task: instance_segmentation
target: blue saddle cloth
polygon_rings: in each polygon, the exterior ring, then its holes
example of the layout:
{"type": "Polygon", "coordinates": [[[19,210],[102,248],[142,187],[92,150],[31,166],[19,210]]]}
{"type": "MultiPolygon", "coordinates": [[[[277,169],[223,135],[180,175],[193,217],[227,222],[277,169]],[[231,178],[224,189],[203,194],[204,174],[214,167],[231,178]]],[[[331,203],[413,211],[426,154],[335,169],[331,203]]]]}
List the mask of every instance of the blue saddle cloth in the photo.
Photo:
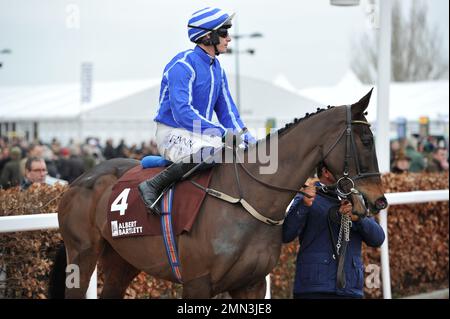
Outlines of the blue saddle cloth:
{"type": "Polygon", "coordinates": [[[172,162],[160,156],[148,155],[150,156],[145,156],[145,157],[141,159],[141,164],[144,169],[148,168],[163,167],[167,166],[172,163],[172,162]]]}

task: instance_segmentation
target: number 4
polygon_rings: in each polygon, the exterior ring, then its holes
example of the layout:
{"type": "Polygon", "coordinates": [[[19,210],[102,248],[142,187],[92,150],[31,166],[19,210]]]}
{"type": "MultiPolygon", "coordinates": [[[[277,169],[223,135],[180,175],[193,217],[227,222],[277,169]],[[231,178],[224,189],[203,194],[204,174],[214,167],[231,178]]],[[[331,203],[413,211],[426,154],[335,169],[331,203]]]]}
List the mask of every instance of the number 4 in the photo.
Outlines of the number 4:
{"type": "Polygon", "coordinates": [[[130,190],[130,188],[125,188],[116,198],[111,205],[111,212],[118,211],[120,211],[120,214],[121,216],[125,214],[125,211],[127,208],[128,207],[127,200],[130,190]]]}

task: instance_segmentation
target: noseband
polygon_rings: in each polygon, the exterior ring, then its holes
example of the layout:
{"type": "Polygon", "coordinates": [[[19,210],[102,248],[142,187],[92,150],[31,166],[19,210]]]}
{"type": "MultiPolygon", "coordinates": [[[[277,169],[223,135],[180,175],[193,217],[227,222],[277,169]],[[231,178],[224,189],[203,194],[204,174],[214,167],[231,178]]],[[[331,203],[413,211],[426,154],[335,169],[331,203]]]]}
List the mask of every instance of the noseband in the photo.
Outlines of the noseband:
{"type": "Polygon", "coordinates": [[[328,186],[323,187],[325,192],[334,189],[338,195],[343,198],[347,198],[351,193],[358,195],[359,191],[355,187],[355,180],[382,175],[378,172],[361,173],[360,164],[356,147],[354,136],[352,129],[352,124],[368,125],[370,128],[370,123],[364,121],[352,120],[351,105],[346,105],[346,127],[338,137],[337,139],[323,157],[322,160],[323,162],[343,137],[346,139],[344,165],[342,176],[338,179],[336,183],[328,186]],[[349,160],[353,157],[356,169],[356,175],[349,178],[349,160]],[[345,182],[349,182],[351,186],[349,191],[345,191],[342,186],[345,182]]]}

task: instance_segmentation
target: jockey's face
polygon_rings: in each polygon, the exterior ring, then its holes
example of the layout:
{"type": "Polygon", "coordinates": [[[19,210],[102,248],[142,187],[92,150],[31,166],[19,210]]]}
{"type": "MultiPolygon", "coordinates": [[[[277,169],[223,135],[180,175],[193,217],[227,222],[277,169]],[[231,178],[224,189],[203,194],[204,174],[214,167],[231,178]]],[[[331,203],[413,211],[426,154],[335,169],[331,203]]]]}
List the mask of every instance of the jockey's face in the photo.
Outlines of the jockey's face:
{"type": "Polygon", "coordinates": [[[219,29],[218,31],[220,42],[217,46],[218,51],[222,54],[227,52],[228,44],[230,41],[231,43],[231,38],[228,32],[228,29],[219,29]],[[221,32],[222,31],[224,32],[221,32]]]}
{"type": "Polygon", "coordinates": [[[217,50],[221,53],[226,53],[228,48],[228,43],[232,41],[231,40],[230,34],[227,33],[226,37],[223,37],[219,36],[220,42],[218,46],[217,44],[217,50]]]}
{"type": "MultiPolygon", "coordinates": [[[[231,40],[231,38],[228,32],[219,33],[221,32],[218,33],[223,35],[221,37],[219,34],[219,44],[215,45],[220,54],[226,53],[227,52],[228,44],[231,40]]],[[[214,55],[215,50],[213,45],[210,45],[206,46],[202,44],[200,46],[206,50],[211,56],[215,56],[214,55]]],[[[210,37],[211,35],[209,34],[205,37],[210,37]]],[[[223,29],[218,29],[221,30],[223,29]]]]}

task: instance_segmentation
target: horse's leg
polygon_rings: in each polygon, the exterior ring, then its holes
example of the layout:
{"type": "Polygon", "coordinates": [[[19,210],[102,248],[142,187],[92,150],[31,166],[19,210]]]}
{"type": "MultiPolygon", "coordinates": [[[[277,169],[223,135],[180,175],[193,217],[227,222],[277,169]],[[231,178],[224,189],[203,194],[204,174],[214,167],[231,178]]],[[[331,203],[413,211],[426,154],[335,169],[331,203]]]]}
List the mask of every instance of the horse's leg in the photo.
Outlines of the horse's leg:
{"type": "Polygon", "coordinates": [[[127,262],[108,244],[107,244],[101,257],[101,262],[104,275],[104,286],[100,298],[105,299],[119,299],[123,298],[126,290],[130,283],[136,275],[138,275],[140,271],[127,262]]]}
{"type": "Polygon", "coordinates": [[[66,271],[67,274],[66,281],[65,297],[71,299],[83,299],[89,286],[90,278],[97,264],[97,261],[103,245],[100,241],[82,249],[77,249],[66,244],[68,260],[66,271]]]}
{"type": "Polygon", "coordinates": [[[266,292],[266,280],[267,279],[263,278],[262,279],[258,281],[254,284],[237,289],[228,292],[233,299],[264,299],[266,292]]]}
{"type": "Polygon", "coordinates": [[[208,274],[201,277],[188,281],[183,284],[183,298],[188,299],[208,299],[212,297],[211,276],[208,274]]]}
{"type": "Polygon", "coordinates": [[[96,266],[99,257],[104,246],[105,242],[96,226],[91,221],[94,215],[96,198],[95,190],[79,188],[73,188],[68,191],[68,195],[61,201],[60,206],[59,223],[61,226],[60,230],[64,240],[67,254],[66,283],[65,298],[84,298],[89,284],[90,278],[96,266]]]}

